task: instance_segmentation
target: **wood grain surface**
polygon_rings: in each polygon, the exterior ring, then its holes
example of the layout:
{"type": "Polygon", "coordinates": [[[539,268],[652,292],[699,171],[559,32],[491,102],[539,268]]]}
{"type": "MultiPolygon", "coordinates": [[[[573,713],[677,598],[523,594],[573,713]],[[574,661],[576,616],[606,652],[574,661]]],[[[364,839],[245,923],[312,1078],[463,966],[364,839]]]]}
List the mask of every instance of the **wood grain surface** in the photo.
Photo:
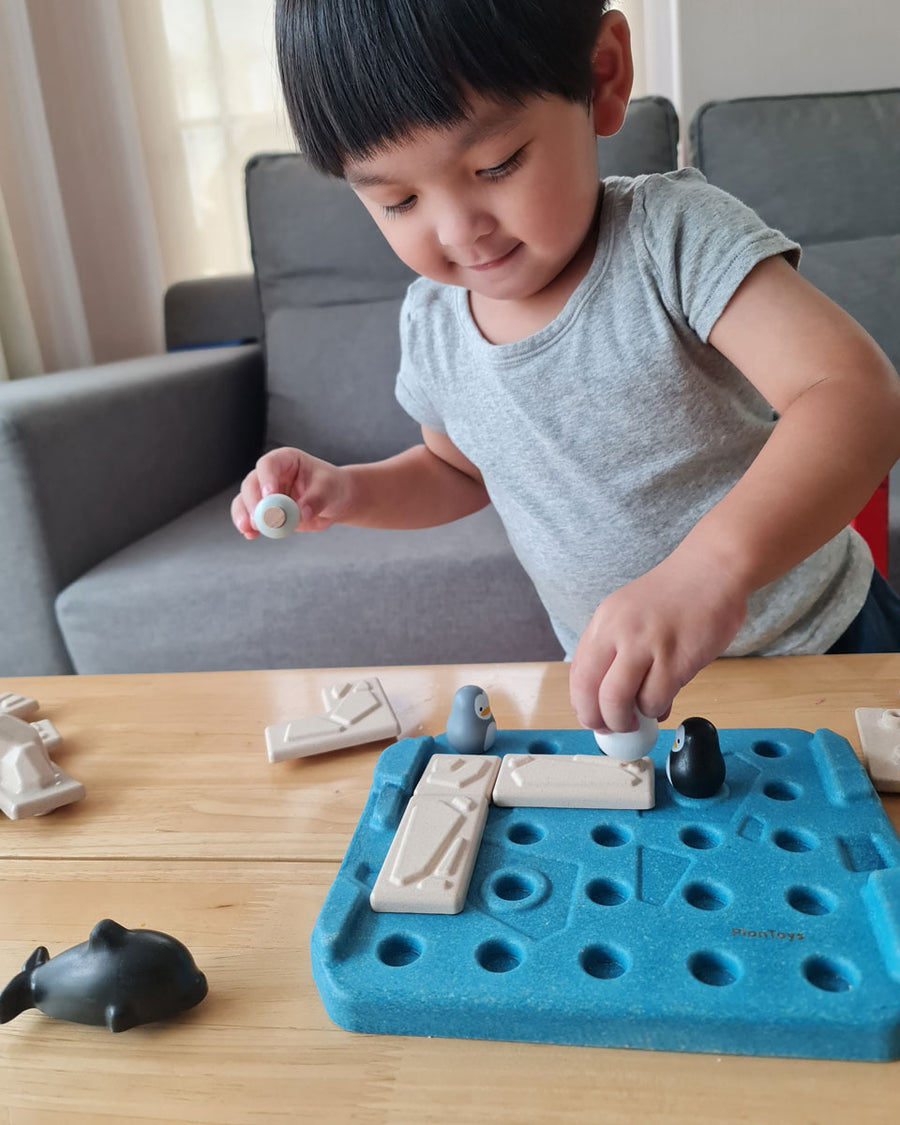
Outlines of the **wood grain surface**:
{"type": "MultiPolygon", "coordinates": [[[[171,933],[186,943],[210,981],[210,995],[199,1007],[171,1021],[112,1035],[104,1029],[62,1023],[30,1010],[0,1029],[0,1125],[175,1123],[329,1122],[386,1125],[607,1122],[624,1125],[853,1124],[896,1122],[900,1102],[900,1063],[872,1064],[714,1056],[350,1034],[329,1022],[311,980],[308,947],[310,931],[361,812],[382,743],[274,766],[265,759],[265,725],[321,711],[320,690],[330,684],[378,674],[407,735],[441,732],[456,688],[470,682],[486,688],[500,728],[573,728],[565,664],[525,664],[157,675],[0,679],[0,688],[35,697],[64,737],[53,758],[87,787],[86,801],[40,818],[0,822],[0,987],[41,943],[54,954],[82,941],[100,917],[171,933]]],[[[853,712],[856,706],[891,707],[898,705],[900,655],[718,661],[680,693],[668,728],[690,714],[703,714],[719,726],[831,727],[859,749],[853,712]]],[[[900,797],[883,798],[892,821],[900,827],[900,797]]]]}

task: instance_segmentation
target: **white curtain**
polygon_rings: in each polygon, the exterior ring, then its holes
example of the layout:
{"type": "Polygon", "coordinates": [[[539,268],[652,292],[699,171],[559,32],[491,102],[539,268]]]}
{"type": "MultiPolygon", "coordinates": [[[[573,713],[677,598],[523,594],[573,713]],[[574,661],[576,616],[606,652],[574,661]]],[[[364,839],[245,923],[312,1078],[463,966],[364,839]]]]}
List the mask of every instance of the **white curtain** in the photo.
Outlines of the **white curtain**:
{"type": "Polygon", "coordinates": [[[278,91],[273,42],[273,0],[0,0],[0,378],[66,369],[162,350],[162,296],[169,283],[184,278],[249,270],[250,266],[243,198],[243,164],[253,152],[293,147],[278,91]]]}
{"type": "Polygon", "coordinates": [[[256,152],[294,148],[278,84],[273,25],[274,0],[118,0],[151,193],[154,203],[166,282],[179,278],[246,271],[250,268],[243,185],[243,165],[256,152]]]}
{"type": "Polygon", "coordinates": [[[43,361],[33,319],[29,308],[24,284],[3,199],[0,193],[0,381],[15,377],[36,374],[43,370],[43,361]]]}
{"type": "MultiPolygon", "coordinates": [[[[0,0],[0,378],[79,367],[162,350],[162,293],[174,280],[250,270],[242,167],[252,153],[294,148],[278,86],[273,27],[274,0],[0,0]]],[[[632,22],[637,64],[636,96],[644,90],[641,66],[642,0],[616,0],[632,22]]]]}

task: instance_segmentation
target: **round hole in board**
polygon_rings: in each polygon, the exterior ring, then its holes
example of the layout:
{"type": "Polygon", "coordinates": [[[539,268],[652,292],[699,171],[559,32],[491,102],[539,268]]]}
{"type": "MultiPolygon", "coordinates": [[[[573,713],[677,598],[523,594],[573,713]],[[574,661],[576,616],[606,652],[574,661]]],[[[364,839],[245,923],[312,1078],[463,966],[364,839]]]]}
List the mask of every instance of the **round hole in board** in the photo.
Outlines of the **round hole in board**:
{"type": "Polygon", "coordinates": [[[629,969],[629,957],[625,951],[612,945],[596,944],[585,947],[579,955],[579,962],[585,973],[597,979],[607,980],[619,978],[629,969]]]}
{"type": "Polygon", "coordinates": [[[808,916],[817,916],[831,913],[835,908],[836,902],[833,896],[824,890],[800,885],[789,887],[785,894],[785,900],[795,910],[808,916]]]}
{"type": "Polygon", "coordinates": [[[495,973],[503,973],[511,971],[519,966],[523,959],[523,954],[515,945],[504,940],[494,939],[485,942],[476,949],[475,954],[476,960],[483,969],[495,973]]]}
{"type": "Polygon", "coordinates": [[[686,846],[696,850],[708,850],[718,846],[722,841],[720,834],[707,826],[689,825],[682,828],[679,832],[679,838],[686,846]]]}
{"type": "Polygon", "coordinates": [[[492,891],[499,898],[505,901],[521,901],[533,895],[537,889],[535,883],[526,875],[510,871],[505,871],[498,874],[492,883],[492,891]]]}
{"type": "Polygon", "coordinates": [[[717,987],[724,987],[732,984],[739,979],[742,974],[741,964],[734,958],[721,952],[707,951],[699,951],[690,955],[687,962],[687,969],[695,979],[706,985],[717,987]]]}
{"type": "Polygon", "coordinates": [[[525,753],[529,755],[552,755],[558,752],[557,746],[545,740],[538,740],[533,742],[529,742],[525,749],[525,753]]]}
{"type": "Polygon", "coordinates": [[[398,933],[386,936],[377,946],[376,953],[380,961],[386,965],[393,967],[404,967],[416,961],[421,955],[423,946],[420,941],[411,935],[398,933]]]}
{"type": "Polygon", "coordinates": [[[772,840],[775,845],[782,850],[793,853],[802,853],[814,850],[818,845],[818,839],[809,832],[796,829],[782,829],[773,833],[772,840]]]}
{"type": "Polygon", "coordinates": [[[588,883],[585,889],[587,895],[594,903],[604,906],[616,906],[625,902],[630,896],[630,889],[625,883],[609,878],[598,878],[588,883]]]}
{"type": "Polygon", "coordinates": [[[791,782],[777,781],[771,781],[764,785],[763,790],[764,795],[773,800],[784,802],[796,800],[801,795],[801,790],[799,786],[791,782]]]}
{"type": "Polygon", "coordinates": [[[860,973],[853,964],[843,959],[828,958],[823,956],[813,956],[802,963],[802,973],[806,980],[818,990],[835,993],[846,992],[857,986],[860,980],[860,973]]]}
{"type": "Polygon", "coordinates": [[[683,890],[683,897],[687,903],[697,909],[705,911],[717,911],[725,908],[731,901],[733,896],[727,888],[709,881],[698,881],[687,884],[683,890]]]}
{"type": "Polygon", "coordinates": [[[545,830],[532,822],[519,821],[509,826],[506,831],[507,838],[514,844],[525,846],[537,843],[543,839],[545,834],[545,830]]]}
{"type": "Polygon", "coordinates": [[[507,866],[492,872],[487,878],[484,884],[484,892],[485,904],[491,912],[513,910],[528,910],[540,906],[551,893],[552,885],[547,876],[539,870],[522,867],[507,866]]]}
{"type": "Polygon", "coordinates": [[[591,832],[591,836],[595,843],[603,847],[619,847],[628,843],[631,838],[631,831],[621,826],[609,823],[603,823],[595,827],[591,832]]]}
{"type": "Polygon", "coordinates": [[[787,747],[782,744],[768,740],[762,740],[751,744],[751,751],[758,756],[769,759],[776,759],[787,755],[789,751],[787,747]]]}

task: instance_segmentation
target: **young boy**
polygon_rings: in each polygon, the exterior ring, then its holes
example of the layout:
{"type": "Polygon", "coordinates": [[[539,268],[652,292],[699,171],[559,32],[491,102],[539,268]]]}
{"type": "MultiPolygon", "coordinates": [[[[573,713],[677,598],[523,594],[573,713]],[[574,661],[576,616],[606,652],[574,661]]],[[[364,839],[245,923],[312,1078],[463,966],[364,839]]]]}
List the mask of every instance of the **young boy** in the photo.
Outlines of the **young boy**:
{"type": "Polygon", "coordinates": [[[306,156],[323,172],[346,177],[396,253],[422,277],[410,287],[401,318],[402,357],[396,397],[422,426],[423,444],[379,463],[336,467],[291,448],[263,456],[233,502],[232,521],[249,540],[258,534],[249,517],[261,496],[282,491],[298,501],[301,532],[332,525],[420,528],[458,519],[493,502],[571,660],[571,700],[580,722],[593,730],[634,730],[637,711],[666,718],[676,692],[718,655],[805,653],[860,646],[859,629],[881,630],[878,648],[896,648],[900,637],[900,600],[876,577],[866,544],[846,526],[900,454],[900,381],[884,355],[858,324],[797,275],[798,247],[694,171],[597,182],[595,137],[614,134],[623,122],[633,80],[629,32],[623,15],[594,0],[278,0],[277,33],[281,74],[292,124],[306,156]]]}

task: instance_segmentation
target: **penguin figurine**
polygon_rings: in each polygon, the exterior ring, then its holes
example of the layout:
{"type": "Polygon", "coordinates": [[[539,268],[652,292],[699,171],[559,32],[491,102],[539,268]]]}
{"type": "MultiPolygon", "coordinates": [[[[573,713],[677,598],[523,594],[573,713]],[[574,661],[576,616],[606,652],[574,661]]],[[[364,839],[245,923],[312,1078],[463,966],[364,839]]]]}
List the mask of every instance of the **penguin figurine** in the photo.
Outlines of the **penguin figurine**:
{"type": "Polygon", "coordinates": [[[448,742],[453,750],[461,754],[472,754],[481,753],[491,748],[496,736],[496,723],[492,715],[490,704],[487,694],[480,687],[473,685],[466,685],[457,690],[453,699],[446,729],[448,742]]]}
{"type": "Polygon", "coordinates": [[[667,758],[666,773],[671,785],[682,795],[692,798],[710,798],[718,792],[725,780],[726,770],[716,728],[709,720],[701,717],[692,717],[684,720],[678,728],[673,746],[667,758]]]}

